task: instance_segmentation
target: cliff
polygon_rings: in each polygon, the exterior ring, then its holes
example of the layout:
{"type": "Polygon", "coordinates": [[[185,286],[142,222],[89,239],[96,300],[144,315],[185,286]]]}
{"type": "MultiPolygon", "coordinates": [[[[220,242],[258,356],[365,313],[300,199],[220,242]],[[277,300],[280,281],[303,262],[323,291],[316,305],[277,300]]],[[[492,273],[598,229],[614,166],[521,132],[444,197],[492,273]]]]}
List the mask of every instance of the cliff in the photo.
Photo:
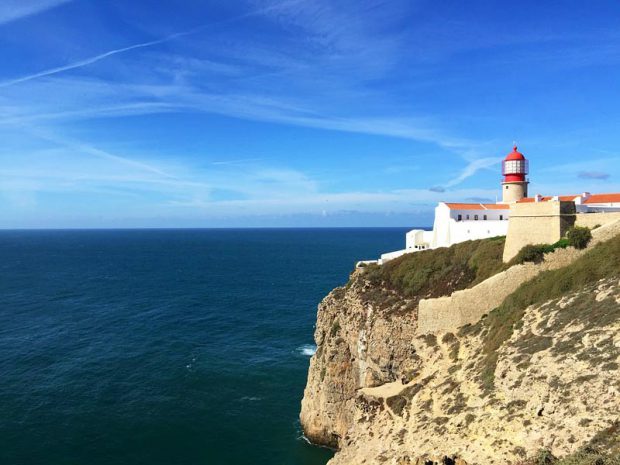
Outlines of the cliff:
{"type": "MultiPolygon", "coordinates": [[[[620,416],[620,226],[602,228],[588,250],[575,254],[559,266],[547,266],[507,296],[501,304],[478,322],[452,330],[420,334],[418,326],[418,306],[421,301],[471,289],[500,271],[490,259],[458,262],[459,254],[448,257],[449,265],[432,267],[423,277],[399,287],[398,262],[388,273],[377,276],[377,269],[355,271],[346,286],[332,291],[319,306],[315,336],[317,351],[311,360],[300,419],[309,440],[340,449],[329,465],[445,463],[488,464],[522,463],[544,450],[551,458],[590,453],[593,449],[583,447],[606,431],[614,431],[620,416]],[[441,275],[441,285],[437,287],[436,275],[441,275]]],[[[619,442],[605,445],[601,461],[565,463],[618,463],[606,461],[619,442]]],[[[496,247],[485,242],[469,253],[479,254],[480,248],[496,247]]]]}

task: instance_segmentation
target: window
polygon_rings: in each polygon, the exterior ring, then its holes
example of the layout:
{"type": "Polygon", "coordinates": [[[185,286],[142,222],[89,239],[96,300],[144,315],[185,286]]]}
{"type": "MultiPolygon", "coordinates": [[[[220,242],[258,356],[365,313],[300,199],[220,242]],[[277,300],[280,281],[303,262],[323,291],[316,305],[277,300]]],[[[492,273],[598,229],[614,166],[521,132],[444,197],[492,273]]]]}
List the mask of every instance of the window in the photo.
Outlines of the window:
{"type": "Polygon", "coordinates": [[[506,184],[505,189],[508,190],[509,186],[507,185],[506,184]]]}
{"type": "Polygon", "coordinates": [[[470,219],[470,215],[466,215],[466,219],[469,220],[470,219]]]}
{"type": "Polygon", "coordinates": [[[483,218],[483,220],[487,220],[487,215],[484,215],[483,218]]]}
{"type": "Polygon", "coordinates": [[[503,215],[499,215],[499,220],[503,220],[503,215]]]}
{"type": "Polygon", "coordinates": [[[474,218],[475,222],[476,221],[479,219],[478,215],[475,215],[474,218]]]}
{"type": "Polygon", "coordinates": [[[457,221],[462,221],[462,216],[460,213],[457,218],[457,221]]]}
{"type": "Polygon", "coordinates": [[[528,162],[525,160],[510,160],[503,163],[502,175],[513,174],[527,174],[528,170],[528,162]]]}

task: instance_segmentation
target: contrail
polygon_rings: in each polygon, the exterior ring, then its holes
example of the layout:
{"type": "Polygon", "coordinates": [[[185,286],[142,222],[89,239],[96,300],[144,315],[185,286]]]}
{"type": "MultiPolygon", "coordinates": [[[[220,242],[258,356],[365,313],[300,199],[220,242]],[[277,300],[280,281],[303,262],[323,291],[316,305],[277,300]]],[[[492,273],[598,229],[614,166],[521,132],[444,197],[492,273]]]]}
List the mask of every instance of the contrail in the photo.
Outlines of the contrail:
{"type": "Polygon", "coordinates": [[[83,67],[95,63],[112,56],[134,50],[153,46],[168,42],[181,37],[195,34],[207,28],[207,27],[234,22],[253,16],[263,14],[275,9],[300,3],[304,0],[293,0],[288,2],[284,2],[268,7],[254,11],[249,12],[242,15],[217,22],[202,25],[189,30],[175,33],[159,39],[140,43],[121,48],[116,49],[88,58],[61,66],[52,68],[15,79],[0,82],[0,88],[6,87],[40,78],[83,67]]]}
{"type": "Polygon", "coordinates": [[[152,46],[164,43],[186,35],[194,34],[206,26],[186,31],[173,34],[160,39],[141,43],[113,50],[88,58],[65,65],[48,69],[43,71],[11,80],[0,82],[0,87],[5,87],[39,78],[44,77],[71,70],[92,64],[112,56],[133,50],[152,46]]]}
{"type": "Polygon", "coordinates": [[[39,138],[65,147],[76,151],[86,153],[92,156],[113,161],[161,176],[165,178],[174,179],[178,178],[165,172],[151,165],[120,156],[104,151],[83,143],[59,137],[34,127],[25,128],[32,134],[39,138]]]}

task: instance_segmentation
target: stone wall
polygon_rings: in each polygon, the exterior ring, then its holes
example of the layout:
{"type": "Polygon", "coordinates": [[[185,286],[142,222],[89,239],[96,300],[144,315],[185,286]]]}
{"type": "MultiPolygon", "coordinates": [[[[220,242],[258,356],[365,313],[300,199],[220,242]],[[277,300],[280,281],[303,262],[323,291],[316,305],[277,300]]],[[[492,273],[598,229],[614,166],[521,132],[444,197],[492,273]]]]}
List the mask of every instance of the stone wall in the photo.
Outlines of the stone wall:
{"type": "Polygon", "coordinates": [[[472,288],[454,292],[450,296],[431,299],[424,299],[420,301],[418,311],[418,332],[422,334],[453,330],[464,325],[476,323],[481,317],[500,305],[508,295],[512,293],[523,283],[531,279],[541,272],[546,270],[559,268],[567,265],[583,252],[571,248],[559,249],[546,256],[544,262],[540,264],[528,263],[514,266],[493,276],[472,288]]]}
{"type": "Polygon", "coordinates": [[[568,228],[575,223],[575,202],[551,201],[545,202],[519,203],[511,205],[508,230],[503,258],[504,262],[510,261],[526,244],[553,244],[563,237],[568,228]]]}
{"type": "Polygon", "coordinates": [[[610,223],[614,221],[620,220],[620,212],[605,212],[603,213],[580,213],[576,214],[576,218],[575,225],[584,227],[593,228],[596,226],[601,226],[610,223]]]}

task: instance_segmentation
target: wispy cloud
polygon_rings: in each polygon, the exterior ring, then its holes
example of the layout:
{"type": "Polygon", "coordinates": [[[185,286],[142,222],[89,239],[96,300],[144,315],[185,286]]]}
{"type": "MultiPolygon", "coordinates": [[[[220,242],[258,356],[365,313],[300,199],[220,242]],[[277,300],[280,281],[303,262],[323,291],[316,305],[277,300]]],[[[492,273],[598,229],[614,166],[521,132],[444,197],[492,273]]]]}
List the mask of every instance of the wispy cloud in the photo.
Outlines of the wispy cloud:
{"type": "Polygon", "coordinates": [[[496,199],[489,197],[467,197],[463,199],[468,202],[482,203],[486,203],[488,202],[490,203],[496,201],[496,199]]]}
{"type": "Polygon", "coordinates": [[[578,177],[582,179],[591,179],[604,180],[609,179],[610,175],[609,173],[598,171],[581,171],[578,173],[578,177]]]}
{"type": "Polygon", "coordinates": [[[37,14],[71,1],[73,0],[3,0],[0,4],[0,25],[37,14]]]}
{"type": "Polygon", "coordinates": [[[139,83],[121,82],[111,83],[92,79],[82,80],[73,78],[45,82],[36,87],[25,89],[24,98],[13,103],[14,112],[5,111],[5,118],[0,118],[0,124],[19,124],[40,121],[66,120],[175,111],[184,111],[219,114],[244,119],[343,132],[366,134],[434,143],[443,148],[454,152],[466,158],[480,146],[479,142],[448,135],[431,117],[395,116],[376,117],[360,116],[335,117],[322,109],[313,108],[312,104],[285,95],[269,96],[253,93],[207,92],[192,84],[167,83],[143,85],[139,83]],[[37,99],[29,104],[23,100],[35,95],[37,99]],[[71,107],[58,111],[52,111],[64,105],[71,107]],[[119,102],[115,105],[108,105],[111,100],[119,102]],[[88,99],[88,104],[84,105],[84,98],[88,99]],[[47,101],[49,108],[43,107],[47,101]]]}
{"type": "Polygon", "coordinates": [[[457,185],[461,183],[466,179],[472,176],[480,170],[483,169],[487,169],[497,164],[501,161],[501,157],[492,157],[488,158],[480,158],[469,162],[467,166],[463,169],[459,175],[451,180],[445,184],[445,187],[452,187],[457,185]]]}
{"type": "Polygon", "coordinates": [[[167,178],[173,178],[175,177],[152,165],[114,154],[108,152],[78,141],[73,140],[50,133],[51,132],[29,127],[29,132],[37,137],[69,149],[92,156],[108,160],[155,174],[167,178]]]}

